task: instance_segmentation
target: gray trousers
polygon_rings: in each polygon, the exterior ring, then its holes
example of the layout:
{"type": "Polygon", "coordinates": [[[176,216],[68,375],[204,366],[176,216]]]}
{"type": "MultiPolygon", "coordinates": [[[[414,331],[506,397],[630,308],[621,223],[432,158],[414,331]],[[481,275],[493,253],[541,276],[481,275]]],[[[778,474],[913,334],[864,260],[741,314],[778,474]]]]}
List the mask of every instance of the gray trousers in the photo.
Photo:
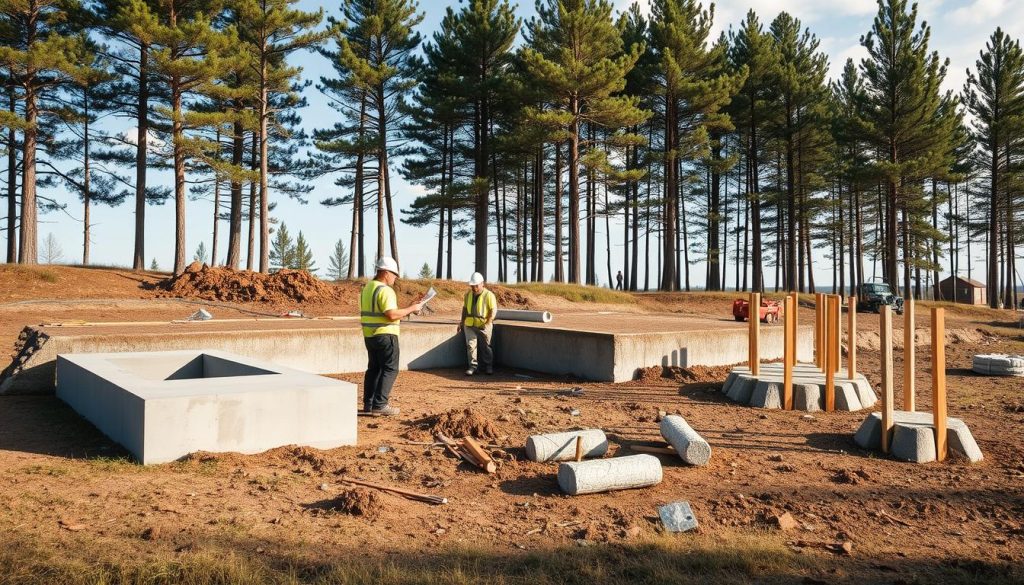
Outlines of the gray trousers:
{"type": "Polygon", "coordinates": [[[491,343],[493,329],[493,325],[489,325],[484,328],[477,328],[466,326],[463,327],[463,333],[465,338],[467,351],[468,369],[477,370],[479,366],[488,367],[493,367],[493,354],[491,343]]]}

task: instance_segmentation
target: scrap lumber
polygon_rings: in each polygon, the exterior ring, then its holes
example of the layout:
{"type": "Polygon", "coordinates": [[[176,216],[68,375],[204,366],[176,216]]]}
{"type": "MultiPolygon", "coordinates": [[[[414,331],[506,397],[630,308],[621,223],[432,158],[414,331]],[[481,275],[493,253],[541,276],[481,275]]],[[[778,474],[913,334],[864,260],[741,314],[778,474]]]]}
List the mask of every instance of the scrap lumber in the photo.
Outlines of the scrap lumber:
{"type": "Polygon", "coordinates": [[[436,436],[441,442],[445,444],[446,448],[456,456],[461,458],[473,465],[484,470],[489,474],[495,473],[497,469],[497,465],[494,460],[474,438],[466,437],[458,440],[454,440],[441,433],[437,433],[436,436]]]}
{"type": "Polygon", "coordinates": [[[394,493],[415,501],[419,501],[436,505],[447,504],[448,500],[444,497],[422,494],[400,488],[378,484],[346,477],[342,476],[340,481],[368,488],[394,493]]]}
{"type": "Polygon", "coordinates": [[[631,445],[630,449],[636,452],[643,453],[658,454],[678,456],[678,452],[674,449],[670,447],[658,447],[642,445],[631,445]]]}

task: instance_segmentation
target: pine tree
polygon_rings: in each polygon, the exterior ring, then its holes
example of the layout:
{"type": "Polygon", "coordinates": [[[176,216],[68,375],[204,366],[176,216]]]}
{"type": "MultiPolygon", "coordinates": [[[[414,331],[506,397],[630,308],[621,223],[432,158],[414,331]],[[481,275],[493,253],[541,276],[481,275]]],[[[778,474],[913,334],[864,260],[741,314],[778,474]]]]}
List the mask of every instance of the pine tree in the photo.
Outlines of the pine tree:
{"type": "Polygon", "coordinates": [[[336,243],[329,259],[329,265],[327,271],[328,278],[334,281],[340,281],[347,277],[349,269],[349,255],[345,248],[343,239],[339,239],[336,243]]]}
{"type": "Polygon", "coordinates": [[[295,270],[300,270],[315,273],[317,268],[313,259],[313,254],[301,230],[300,230],[291,254],[291,261],[288,267],[295,270]]]}
{"type": "Polygon", "coordinates": [[[528,45],[521,54],[527,72],[543,90],[552,106],[549,110],[534,112],[533,119],[540,123],[565,132],[568,144],[569,218],[569,282],[580,283],[580,207],[579,174],[581,159],[581,145],[587,146],[586,138],[581,131],[583,125],[618,127],[632,126],[643,121],[647,115],[638,106],[638,98],[616,95],[625,88],[625,77],[639,59],[641,47],[634,47],[631,53],[623,53],[623,40],[611,19],[612,5],[606,0],[543,0],[537,3],[537,16],[528,21],[525,34],[528,45]]]}
{"type": "Polygon", "coordinates": [[[274,272],[285,268],[289,268],[295,265],[295,256],[296,246],[287,229],[286,224],[281,223],[272,242],[269,255],[272,268],[274,272]]]}
{"type": "Polygon", "coordinates": [[[1015,232],[1014,194],[1021,178],[1022,142],[1024,138],[1024,53],[1018,41],[1010,38],[1000,27],[990,37],[976,64],[974,72],[968,70],[968,79],[964,89],[964,100],[968,110],[974,119],[973,136],[978,149],[977,164],[987,176],[988,254],[987,288],[990,307],[1015,308],[1015,232]],[[1004,278],[1008,285],[1005,292],[1000,287],[1000,240],[1007,242],[1005,256],[1009,267],[1004,278]]]}
{"type": "Polygon", "coordinates": [[[427,264],[426,261],[421,268],[417,278],[422,279],[430,279],[434,276],[428,262],[427,264]]]}
{"type": "Polygon", "coordinates": [[[71,57],[79,51],[83,38],[74,34],[73,26],[82,22],[81,7],[75,0],[62,1],[50,0],[24,0],[0,3],[0,65],[8,70],[24,104],[21,117],[12,113],[1,120],[6,126],[15,126],[23,129],[22,179],[18,260],[21,264],[36,264],[38,260],[37,239],[38,235],[37,216],[38,209],[36,163],[41,118],[40,100],[82,69],[71,57]]]}
{"type": "Polygon", "coordinates": [[[930,28],[923,22],[918,30],[916,3],[907,11],[907,0],[879,0],[879,9],[871,31],[861,39],[869,55],[861,64],[866,93],[863,130],[868,141],[879,154],[876,169],[885,186],[882,227],[884,260],[883,276],[890,283],[898,282],[898,262],[902,248],[904,297],[911,297],[911,214],[920,213],[921,182],[941,170],[945,149],[941,144],[950,138],[942,133],[940,86],[945,76],[948,62],[940,59],[937,53],[929,52],[930,28]]]}
{"type": "MultiPolygon", "coordinates": [[[[658,63],[659,94],[662,100],[664,188],[662,219],[663,268],[660,286],[661,290],[678,290],[680,286],[680,264],[677,257],[678,224],[686,225],[685,210],[681,208],[683,184],[687,178],[680,175],[684,165],[710,157],[710,132],[732,130],[731,120],[722,110],[738,91],[746,76],[745,67],[735,74],[724,71],[725,45],[720,42],[708,48],[708,40],[713,20],[713,9],[705,10],[697,0],[653,0],[652,6],[651,40],[658,63]]],[[[683,268],[688,272],[688,263],[683,268]]]]}
{"type": "Polygon", "coordinates": [[[193,257],[193,261],[202,263],[203,264],[208,264],[209,260],[208,258],[209,254],[203,241],[200,241],[195,252],[193,257]]]}
{"type": "Polygon", "coordinates": [[[249,49],[257,74],[258,97],[257,102],[258,117],[260,232],[260,273],[269,271],[269,217],[270,143],[274,136],[268,128],[277,118],[283,104],[296,104],[291,100],[274,98],[292,93],[292,83],[298,76],[301,69],[285,64],[285,58],[294,52],[316,47],[328,36],[328,31],[314,31],[323,18],[322,9],[314,13],[300,11],[294,7],[299,0],[234,0],[233,7],[242,39],[249,49]]]}

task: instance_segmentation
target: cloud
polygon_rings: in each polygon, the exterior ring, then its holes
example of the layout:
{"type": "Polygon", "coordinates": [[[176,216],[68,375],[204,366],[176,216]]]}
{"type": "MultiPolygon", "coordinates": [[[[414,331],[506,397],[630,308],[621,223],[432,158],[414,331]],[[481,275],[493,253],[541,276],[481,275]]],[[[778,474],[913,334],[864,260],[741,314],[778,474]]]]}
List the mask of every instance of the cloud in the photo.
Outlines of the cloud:
{"type": "Polygon", "coordinates": [[[1010,6],[1009,0],[974,0],[966,5],[946,13],[944,19],[952,23],[969,24],[981,24],[994,19],[1003,15],[1010,6]]]}

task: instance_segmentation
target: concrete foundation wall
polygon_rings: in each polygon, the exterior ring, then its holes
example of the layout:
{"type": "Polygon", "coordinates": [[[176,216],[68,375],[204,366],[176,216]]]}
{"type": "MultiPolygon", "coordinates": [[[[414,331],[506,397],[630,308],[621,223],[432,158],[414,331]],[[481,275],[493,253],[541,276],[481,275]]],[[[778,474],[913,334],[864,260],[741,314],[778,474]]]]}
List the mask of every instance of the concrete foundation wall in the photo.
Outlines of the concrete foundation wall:
{"type": "Polygon", "coordinates": [[[614,379],[615,361],[615,335],[537,327],[511,326],[496,325],[494,336],[494,345],[497,362],[501,365],[557,375],[571,375],[595,381],[619,381],[614,379]]]}
{"type": "Polygon", "coordinates": [[[288,444],[327,448],[356,444],[356,385],[282,367],[264,367],[259,361],[210,350],[131,354],[64,354],[57,358],[57,396],[145,464],[173,461],[196,451],[256,453],[288,444]],[[160,380],[168,362],[179,360],[190,365],[198,360],[201,364],[206,358],[218,363],[220,377],[178,378],[174,376],[160,380]],[[224,376],[232,370],[245,372],[243,376],[224,376]],[[145,365],[150,358],[155,365],[150,370],[145,365]],[[260,375],[251,375],[252,370],[266,371],[260,375]]]}

